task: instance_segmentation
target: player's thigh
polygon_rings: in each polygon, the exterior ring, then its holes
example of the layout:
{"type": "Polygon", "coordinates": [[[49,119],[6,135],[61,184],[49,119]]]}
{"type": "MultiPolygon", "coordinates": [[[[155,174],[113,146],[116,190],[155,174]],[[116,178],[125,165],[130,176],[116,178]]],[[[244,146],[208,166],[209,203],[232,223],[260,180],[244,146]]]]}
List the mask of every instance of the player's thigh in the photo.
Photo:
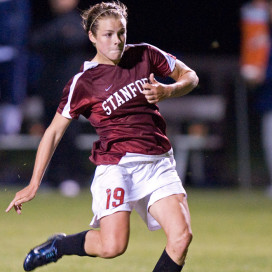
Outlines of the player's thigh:
{"type": "Polygon", "coordinates": [[[189,209],[186,196],[183,194],[176,194],[164,198],[159,200],[152,205],[149,209],[150,214],[157,220],[163,229],[166,234],[168,239],[172,237],[174,238],[177,236],[183,235],[184,232],[191,232],[191,222],[189,209]]]}
{"type": "Polygon", "coordinates": [[[130,212],[128,211],[120,211],[104,217],[100,219],[100,231],[102,243],[107,244],[114,245],[121,248],[126,248],[128,243],[130,231],[130,212]]]}

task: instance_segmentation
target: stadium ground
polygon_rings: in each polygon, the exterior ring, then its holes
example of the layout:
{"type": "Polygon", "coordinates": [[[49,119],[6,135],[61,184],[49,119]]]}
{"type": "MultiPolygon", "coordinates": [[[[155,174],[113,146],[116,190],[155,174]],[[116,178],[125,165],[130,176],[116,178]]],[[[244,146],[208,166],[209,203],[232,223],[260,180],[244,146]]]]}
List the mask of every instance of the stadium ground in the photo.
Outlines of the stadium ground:
{"type": "MultiPolygon", "coordinates": [[[[262,192],[243,192],[227,190],[189,190],[189,203],[191,211],[194,236],[184,272],[271,272],[272,262],[272,248],[271,244],[272,230],[271,226],[272,218],[272,200],[265,197],[262,192]]],[[[0,188],[0,205],[1,209],[0,230],[1,239],[0,254],[0,271],[7,272],[23,272],[22,263],[26,254],[31,247],[43,241],[52,233],[61,232],[72,233],[87,229],[92,216],[91,207],[91,198],[89,192],[85,190],[75,198],[66,198],[54,191],[45,192],[41,190],[33,201],[24,205],[23,214],[19,216],[14,213],[5,214],[5,210],[15,191],[9,188],[0,188]]],[[[82,272],[86,271],[105,272],[127,271],[132,272],[151,272],[164,247],[165,239],[161,231],[149,232],[139,217],[134,211],[132,218],[130,243],[127,252],[121,257],[110,260],[104,260],[96,258],[65,257],[57,263],[35,270],[47,272],[82,272]]]]}

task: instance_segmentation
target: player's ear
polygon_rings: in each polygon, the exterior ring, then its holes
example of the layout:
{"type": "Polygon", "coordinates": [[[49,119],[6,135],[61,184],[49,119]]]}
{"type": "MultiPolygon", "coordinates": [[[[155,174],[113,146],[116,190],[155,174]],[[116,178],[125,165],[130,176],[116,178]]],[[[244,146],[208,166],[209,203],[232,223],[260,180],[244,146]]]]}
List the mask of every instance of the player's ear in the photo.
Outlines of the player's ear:
{"type": "Polygon", "coordinates": [[[88,34],[88,35],[91,42],[94,44],[96,43],[96,39],[94,35],[90,30],[88,34]]]}

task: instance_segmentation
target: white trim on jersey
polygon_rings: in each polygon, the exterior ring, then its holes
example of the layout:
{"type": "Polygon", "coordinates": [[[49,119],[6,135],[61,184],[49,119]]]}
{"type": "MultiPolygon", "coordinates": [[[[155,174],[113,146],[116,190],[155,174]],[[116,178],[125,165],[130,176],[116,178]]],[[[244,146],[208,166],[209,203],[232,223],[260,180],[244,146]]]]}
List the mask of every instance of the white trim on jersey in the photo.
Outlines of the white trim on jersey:
{"type": "Polygon", "coordinates": [[[72,119],[72,118],[69,112],[70,112],[70,105],[73,94],[77,81],[84,72],[80,72],[82,73],[79,73],[74,76],[72,84],[71,84],[68,98],[67,102],[62,112],[62,115],[67,118],[72,119]]]}
{"type": "Polygon", "coordinates": [[[99,63],[95,62],[85,61],[84,64],[83,69],[84,73],[86,70],[91,69],[99,65],[99,63]]]}
{"type": "Polygon", "coordinates": [[[153,45],[147,43],[143,43],[145,44],[156,49],[157,50],[165,57],[169,65],[171,71],[172,73],[175,67],[176,59],[164,51],[157,47],[153,45]]]}
{"type": "Polygon", "coordinates": [[[70,105],[72,97],[74,92],[75,86],[78,80],[85,71],[92,68],[96,67],[99,64],[93,62],[85,61],[83,67],[83,72],[76,74],[73,79],[72,83],[70,87],[68,99],[66,104],[62,112],[62,115],[67,118],[70,119],[72,119],[72,117],[70,114],[70,105]]]}

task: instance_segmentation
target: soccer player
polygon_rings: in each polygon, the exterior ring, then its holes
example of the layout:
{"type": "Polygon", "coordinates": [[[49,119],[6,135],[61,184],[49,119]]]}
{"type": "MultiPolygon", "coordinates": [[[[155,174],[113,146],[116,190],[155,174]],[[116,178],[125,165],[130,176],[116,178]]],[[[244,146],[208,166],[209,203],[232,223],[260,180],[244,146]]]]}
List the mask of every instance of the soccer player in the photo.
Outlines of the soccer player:
{"type": "Polygon", "coordinates": [[[34,198],[51,157],[71,121],[78,118],[80,114],[87,118],[98,133],[100,140],[94,143],[90,160],[97,165],[94,179],[91,186],[93,201],[92,207],[94,215],[91,224],[92,229],[72,235],[59,234],[52,237],[46,242],[31,250],[24,261],[24,270],[30,271],[40,266],[56,261],[65,255],[71,255],[112,258],[124,253],[127,247],[129,236],[130,213],[134,209],[140,214],[150,230],[163,229],[167,238],[167,244],[153,271],[157,272],[170,271],[181,271],[192,236],[187,196],[175,169],[175,163],[171,146],[166,134],[165,122],[160,114],[156,103],[164,99],[185,95],[197,86],[198,78],[195,72],[174,57],[149,44],[126,44],[127,28],[127,15],[126,6],[119,2],[102,2],[91,7],[83,13],[83,24],[91,42],[98,52],[93,59],[84,63],[79,73],[70,80],[64,89],[62,98],[53,121],[46,130],[38,149],[32,177],[28,186],[16,193],[6,211],[10,211],[13,206],[19,215],[22,209],[22,204],[34,198]],[[171,77],[176,81],[172,84],[166,85],[157,81],[154,76],[171,77]]]}

